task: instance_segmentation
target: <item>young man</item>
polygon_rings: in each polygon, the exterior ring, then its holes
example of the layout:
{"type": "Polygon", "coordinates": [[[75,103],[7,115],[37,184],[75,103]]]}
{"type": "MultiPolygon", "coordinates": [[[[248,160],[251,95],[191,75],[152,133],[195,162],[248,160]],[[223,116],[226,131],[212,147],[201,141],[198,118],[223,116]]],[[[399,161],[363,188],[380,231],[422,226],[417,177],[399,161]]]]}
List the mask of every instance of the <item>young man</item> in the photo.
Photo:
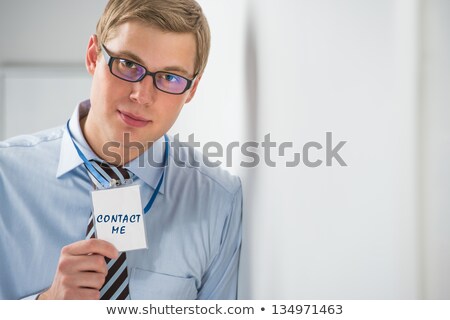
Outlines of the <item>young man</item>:
{"type": "Polygon", "coordinates": [[[207,61],[210,39],[208,24],[198,4],[193,0],[110,0],[97,26],[97,33],[90,38],[86,55],[86,68],[93,78],[90,98],[78,106],[66,126],[34,135],[17,137],[0,143],[0,287],[0,299],[236,299],[237,277],[241,238],[242,191],[239,179],[219,169],[212,169],[203,165],[193,166],[189,158],[192,154],[185,145],[171,143],[165,134],[171,128],[183,106],[194,97],[207,61]],[[138,185],[143,209],[142,220],[144,224],[147,248],[120,253],[112,243],[90,236],[94,233],[91,218],[98,224],[100,220],[92,216],[91,190],[105,188],[104,179],[109,183],[125,185],[115,190],[138,185]],[[123,177],[121,166],[129,170],[123,177]],[[100,163],[106,162],[120,169],[100,163]]]}

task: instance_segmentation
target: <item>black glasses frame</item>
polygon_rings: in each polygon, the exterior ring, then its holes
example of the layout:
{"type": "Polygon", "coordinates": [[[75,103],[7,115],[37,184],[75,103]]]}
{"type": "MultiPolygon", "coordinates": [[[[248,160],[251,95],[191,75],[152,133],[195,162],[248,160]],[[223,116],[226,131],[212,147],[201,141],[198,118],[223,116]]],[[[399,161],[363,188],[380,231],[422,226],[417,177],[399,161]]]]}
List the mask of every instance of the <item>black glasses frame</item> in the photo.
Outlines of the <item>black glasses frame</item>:
{"type": "Polygon", "coordinates": [[[163,71],[151,72],[147,70],[147,68],[142,65],[131,60],[113,56],[110,55],[107,48],[102,44],[101,46],[104,57],[108,65],[111,74],[120,79],[128,82],[132,82],[132,83],[141,81],[148,75],[152,77],[154,86],[159,90],[167,94],[180,95],[184,93],[191,88],[192,84],[196,77],[197,77],[198,73],[195,74],[193,79],[189,79],[183,76],[174,73],[163,71]],[[156,77],[155,76],[159,73],[170,74],[185,79],[187,82],[185,89],[179,93],[175,93],[166,91],[159,88],[156,81],[156,77]],[[123,78],[117,75],[113,71],[113,62],[116,60],[120,60],[130,62],[141,67],[146,72],[136,80],[131,80],[123,78]]]}

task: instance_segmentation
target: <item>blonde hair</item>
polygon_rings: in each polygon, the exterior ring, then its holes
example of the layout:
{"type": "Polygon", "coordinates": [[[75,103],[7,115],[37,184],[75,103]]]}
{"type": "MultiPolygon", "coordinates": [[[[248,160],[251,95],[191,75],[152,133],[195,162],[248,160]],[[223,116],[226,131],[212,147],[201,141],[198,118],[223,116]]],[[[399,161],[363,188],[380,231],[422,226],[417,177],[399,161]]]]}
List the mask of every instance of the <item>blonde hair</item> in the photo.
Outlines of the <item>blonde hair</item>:
{"type": "Polygon", "coordinates": [[[196,41],[196,49],[195,74],[201,74],[204,70],[207,63],[210,47],[210,31],[208,23],[199,4],[194,0],[110,0],[97,24],[96,34],[100,43],[105,43],[112,38],[115,30],[118,26],[128,21],[135,20],[157,27],[164,31],[180,33],[190,33],[194,34],[196,41]]]}

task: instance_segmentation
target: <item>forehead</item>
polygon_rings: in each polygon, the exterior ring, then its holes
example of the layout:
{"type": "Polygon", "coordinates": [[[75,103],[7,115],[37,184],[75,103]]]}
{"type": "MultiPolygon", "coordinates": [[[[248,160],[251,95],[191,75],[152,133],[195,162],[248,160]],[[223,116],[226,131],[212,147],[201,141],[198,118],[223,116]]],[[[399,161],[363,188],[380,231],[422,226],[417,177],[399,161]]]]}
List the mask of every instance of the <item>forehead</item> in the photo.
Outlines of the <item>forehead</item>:
{"type": "Polygon", "coordinates": [[[177,33],[164,31],[154,26],[145,24],[137,21],[129,21],[120,25],[112,32],[109,40],[105,44],[111,52],[123,58],[127,58],[144,65],[147,69],[155,71],[176,67],[183,69],[192,75],[194,73],[196,57],[196,42],[194,34],[190,33],[177,33]]]}

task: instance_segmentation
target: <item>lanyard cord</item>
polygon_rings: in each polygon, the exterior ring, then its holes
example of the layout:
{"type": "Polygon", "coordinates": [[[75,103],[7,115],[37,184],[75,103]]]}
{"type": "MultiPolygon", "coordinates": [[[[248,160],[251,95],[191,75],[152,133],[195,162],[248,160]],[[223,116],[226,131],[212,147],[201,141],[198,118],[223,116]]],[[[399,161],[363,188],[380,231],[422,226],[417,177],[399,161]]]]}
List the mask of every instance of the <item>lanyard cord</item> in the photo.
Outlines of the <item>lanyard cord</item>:
{"type": "MultiPolygon", "coordinates": [[[[71,131],[69,127],[70,118],[67,122],[66,126],[71,139],[76,150],[79,156],[84,163],[87,169],[101,184],[105,188],[111,188],[110,182],[105,179],[93,166],[87,159],[83,153],[79,148],[75,142],[71,131]]],[[[161,187],[164,178],[165,168],[167,166],[169,154],[169,143],[167,135],[165,133],[164,137],[165,141],[164,164],[164,168],[156,188],[147,204],[144,209],[144,214],[148,213],[152,206],[161,187]]]]}

